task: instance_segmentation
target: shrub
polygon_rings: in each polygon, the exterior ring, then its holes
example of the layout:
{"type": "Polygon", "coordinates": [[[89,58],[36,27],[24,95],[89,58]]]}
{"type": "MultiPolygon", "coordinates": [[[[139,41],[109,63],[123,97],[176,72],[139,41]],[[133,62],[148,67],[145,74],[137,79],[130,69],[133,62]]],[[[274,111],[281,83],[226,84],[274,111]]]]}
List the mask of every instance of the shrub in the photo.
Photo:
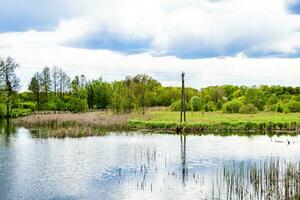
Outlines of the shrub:
{"type": "Polygon", "coordinates": [[[193,96],[190,101],[191,101],[191,105],[189,106],[191,106],[191,110],[194,111],[199,111],[201,108],[201,100],[199,96],[193,96]]]}
{"type": "Polygon", "coordinates": [[[36,103],[28,101],[21,103],[19,105],[20,108],[29,109],[33,111],[34,110],[36,110],[36,103]]]}
{"type": "Polygon", "coordinates": [[[68,110],[72,112],[82,112],[87,110],[88,109],[88,105],[86,100],[84,99],[85,100],[78,98],[71,98],[69,101],[69,105],[68,110]]]}
{"type": "Polygon", "coordinates": [[[280,103],[277,103],[275,107],[275,111],[281,113],[285,112],[283,111],[286,110],[284,105],[280,103]]]}
{"type": "Polygon", "coordinates": [[[240,101],[236,100],[231,100],[233,101],[226,102],[224,105],[223,103],[222,112],[227,113],[239,113],[241,106],[242,108],[242,103],[240,101]]]}
{"type": "Polygon", "coordinates": [[[300,102],[298,102],[293,100],[291,101],[287,104],[287,106],[289,111],[292,112],[300,112],[300,102]]]}
{"type": "Polygon", "coordinates": [[[205,106],[205,111],[207,112],[211,112],[216,110],[216,106],[214,102],[213,101],[209,101],[205,106]]]}
{"type": "Polygon", "coordinates": [[[239,111],[239,113],[246,114],[253,114],[258,112],[258,108],[253,104],[249,103],[251,104],[247,104],[243,105],[242,106],[239,111]]]}
{"type": "Polygon", "coordinates": [[[219,99],[217,102],[216,106],[217,110],[221,110],[223,105],[222,101],[219,99]]]}
{"type": "MultiPolygon", "coordinates": [[[[171,106],[170,107],[171,111],[180,111],[181,109],[181,101],[180,100],[172,102],[171,106]]],[[[185,103],[185,107],[186,111],[190,110],[190,107],[188,103],[185,103]]]]}

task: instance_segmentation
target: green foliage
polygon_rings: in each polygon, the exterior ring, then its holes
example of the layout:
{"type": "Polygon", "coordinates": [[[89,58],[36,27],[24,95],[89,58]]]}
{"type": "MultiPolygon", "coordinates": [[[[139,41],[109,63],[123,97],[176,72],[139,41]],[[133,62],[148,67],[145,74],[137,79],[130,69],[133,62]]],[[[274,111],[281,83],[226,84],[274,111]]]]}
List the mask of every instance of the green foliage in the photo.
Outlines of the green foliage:
{"type": "Polygon", "coordinates": [[[86,99],[74,98],[75,97],[71,98],[70,98],[68,102],[68,110],[72,112],[83,112],[87,110],[88,109],[88,105],[86,99]]]}
{"type": "MultiPolygon", "coordinates": [[[[181,100],[177,100],[179,101],[175,101],[171,104],[170,109],[172,111],[181,111],[181,100]]],[[[189,104],[186,102],[185,105],[185,110],[188,111],[191,109],[189,104]]]]}
{"type": "Polygon", "coordinates": [[[205,111],[207,112],[211,112],[216,110],[216,106],[214,102],[213,101],[209,101],[205,106],[205,111]]]}
{"type": "Polygon", "coordinates": [[[32,111],[36,110],[36,104],[33,102],[26,101],[19,104],[19,106],[20,108],[29,109],[32,111]]]}
{"type": "MultiPolygon", "coordinates": [[[[8,73],[1,73],[0,82],[0,103],[4,103],[6,106],[7,117],[12,109],[16,108],[45,111],[44,110],[81,112],[90,109],[111,109],[115,114],[136,112],[144,114],[147,107],[162,106],[169,106],[172,111],[180,111],[181,107],[181,87],[165,87],[148,75],[141,74],[118,81],[110,82],[106,82],[101,79],[87,81],[84,75],[75,76],[73,80],[60,68],[54,67],[50,70],[47,66],[40,72],[36,72],[32,78],[28,88],[30,92],[17,93],[19,82],[14,70],[19,66],[10,57],[5,60],[1,59],[0,71],[5,71],[8,73]]],[[[203,110],[207,112],[218,111],[222,111],[225,113],[256,113],[259,111],[270,111],[283,113],[294,112],[300,112],[300,87],[266,86],[267,85],[249,87],[243,86],[224,85],[222,86],[211,86],[199,90],[192,88],[186,88],[186,110],[198,111],[203,110]]]]}
{"type": "Polygon", "coordinates": [[[191,101],[191,110],[194,111],[200,111],[201,107],[201,100],[199,96],[194,96],[192,97],[190,103],[191,101]]]}
{"type": "Polygon", "coordinates": [[[224,104],[223,105],[222,112],[227,113],[239,113],[242,106],[242,103],[238,100],[234,100],[227,102],[224,104]]]}
{"type": "Polygon", "coordinates": [[[298,102],[294,100],[293,100],[291,101],[287,104],[287,106],[289,111],[292,112],[300,112],[300,102],[298,102]]]}
{"type": "Polygon", "coordinates": [[[254,114],[258,112],[258,108],[253,105],[255,104],[253,104],[249,103],[251,104],[246,104],[242,105],[239,111],[240,113],[245,114],[254,114]]]}
{"type": "Polygon", "coordinates": [[[0,118],[3,118],[5,116],[6,112],[6,108],[5,104],[1,104],[0,102],[0,118]]]}
{"type": "Polygon", "coordinates": [[[288,109],[286,105],[281,103],[278,103],[274,105],[275,109],[274,111],[277,112],[281,113],[286,112],[288,112],[288,109]]]}
{"type": "Polygon", "coordinates": [[[11,116],[12,118],[23,117],[30,114],[31,113],[31,109],[16,108],[12,109],[11,114],[11,116]]]}

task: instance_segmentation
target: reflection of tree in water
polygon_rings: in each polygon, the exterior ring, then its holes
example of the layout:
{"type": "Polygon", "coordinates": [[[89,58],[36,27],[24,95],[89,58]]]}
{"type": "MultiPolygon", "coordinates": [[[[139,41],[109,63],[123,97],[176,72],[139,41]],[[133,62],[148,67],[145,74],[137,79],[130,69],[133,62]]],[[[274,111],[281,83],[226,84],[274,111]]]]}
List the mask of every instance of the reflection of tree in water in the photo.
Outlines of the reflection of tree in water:
{"type": "Polygon", "coordinates": [[[11,119],[7,118],[8,119],[2,120],[0,122],[0,133],[4,135],[4,140],[5,144],[8,144],[9,142],[9,138],[11,134],[15,133],[15,126],[14,128],[13,123],[11,119]]]}
{"type": "Polygon", "coordinates": [[[180,136],[181,144],[181,166],[182,170],[181,168],[182,176],[182,183],[185,187],[186,184],[186,182],[188,175],[188,168],[186,162],[186,136],[185,134],[181,134],[180,136]]]}

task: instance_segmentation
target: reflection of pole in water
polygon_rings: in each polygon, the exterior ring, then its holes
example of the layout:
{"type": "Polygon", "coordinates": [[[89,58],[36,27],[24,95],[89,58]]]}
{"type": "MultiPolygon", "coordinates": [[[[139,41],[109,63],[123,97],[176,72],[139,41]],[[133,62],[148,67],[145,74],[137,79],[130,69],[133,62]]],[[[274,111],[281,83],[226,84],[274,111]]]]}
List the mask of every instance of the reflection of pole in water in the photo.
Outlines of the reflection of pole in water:
{"type": "Polygon", "coordinates": [[[181,160],[182,176],[182,183],[185,187],[187,177],[188,175],[188,170],[186,162],[186,136],[185,134],[181,135],[183,134],[180,135],[181,145],[181,160]]]}

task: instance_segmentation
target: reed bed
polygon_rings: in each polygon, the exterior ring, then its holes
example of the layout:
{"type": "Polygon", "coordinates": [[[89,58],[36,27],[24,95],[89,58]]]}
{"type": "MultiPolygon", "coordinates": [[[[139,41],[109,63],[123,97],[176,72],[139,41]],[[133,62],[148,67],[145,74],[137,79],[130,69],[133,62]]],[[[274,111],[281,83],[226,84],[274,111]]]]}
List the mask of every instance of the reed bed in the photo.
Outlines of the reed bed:
{"type": "MultiPolygon", "coordinates": [[[[266,199],[275,200],[279,199],[292,200],[300,198],[300,162],[292,162],[282,161],[278,158],[269,158],[262,161],[256,162],[249,162],[233,163],[228,165],[224,165],[223,171],[222,175],[217,177],[222,177],[224,182],[226,186],[226,194],[225,192],[226,199],[266,199]]],[[[215,182],[221,182],[219,179],[215,182]]]]}
{"type": "Polygon", "coordinates": [[[77,137],[86,136],[101,135],[107,131],[122,130],[128,130],[129,128],[127,121],[131,118],[131,115],[116,115],[110,114],[103,112],[87,112],[89,113],[71,114],[73,113],[55,114],[39,114],[27,116],[22,118],[18,118],[13,121],[16,126],[22,126],[29,129],[36,135],[40,137],[77,137]]]}

